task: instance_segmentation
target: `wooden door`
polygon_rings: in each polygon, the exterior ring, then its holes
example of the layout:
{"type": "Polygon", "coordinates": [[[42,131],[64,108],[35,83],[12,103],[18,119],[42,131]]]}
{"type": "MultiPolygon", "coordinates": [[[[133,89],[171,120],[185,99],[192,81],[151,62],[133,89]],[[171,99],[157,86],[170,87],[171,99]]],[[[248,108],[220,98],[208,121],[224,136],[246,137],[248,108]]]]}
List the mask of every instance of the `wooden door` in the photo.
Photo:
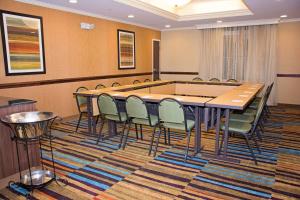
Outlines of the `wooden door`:
{"type": "Polygon", "coordinates": [[[159,57],[160,41],[154,40],[153,41],[153,46],[152,44],[153,50],[153,56],[152,60],[153,66],[153,80],[156,81],[154,80],[159,80],[160,78],[160,74],[159,57]]]}

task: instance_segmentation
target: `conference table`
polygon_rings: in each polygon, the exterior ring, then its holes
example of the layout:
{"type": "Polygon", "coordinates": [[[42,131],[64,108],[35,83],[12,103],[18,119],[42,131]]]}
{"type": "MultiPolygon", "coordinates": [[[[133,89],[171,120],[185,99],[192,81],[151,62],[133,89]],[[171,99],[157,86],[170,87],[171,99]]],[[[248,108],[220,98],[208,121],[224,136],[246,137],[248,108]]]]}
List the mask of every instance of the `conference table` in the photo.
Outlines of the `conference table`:
{"type": "MultiPolygon", "coordinates": [[[[212,82],[200,81],[170,81],[164,80],[162,81],[156,81],[113,87],[103,88],[103,89],[75,92],[74,95],[83,96],[87,98],[88,126],[88,132],[92,135],[96,135],[96,127],[95,118],[99,113],[97,102],[97,98],[100,94],[105,93],[112,95],[115,99],[123,101],[130,95],[136,95],[142,98],[145,102],[152,103],[157,103],[164,98],[174,98],[182,103],[186,107],[192,108],[195,120],[195,133],[194,154],[201,152],[201,121],[209,121],[212,123],[211,128],[215,125],[214,120],[214,116],[205,115],[204,110],[211,112],[211,109],[217,109],[216,124],[216,138],[215,149],[216,157],[227,160],[228,133],[229,119],[231,110],[244,110],[250,102],[251,102],[264,86],[263,84],[251,83],[212,82]],[[221,110],[224,110],[225,116],[225,128],[224,151],[223,155],[219,155],[219,137],[221,117],[221,110]],[[211,120],[200,119],[205,116],[213,119],[211,120]]],[[[110,125],[108,130],[114,132],[115,130],[114,126],[110,125]]]]}

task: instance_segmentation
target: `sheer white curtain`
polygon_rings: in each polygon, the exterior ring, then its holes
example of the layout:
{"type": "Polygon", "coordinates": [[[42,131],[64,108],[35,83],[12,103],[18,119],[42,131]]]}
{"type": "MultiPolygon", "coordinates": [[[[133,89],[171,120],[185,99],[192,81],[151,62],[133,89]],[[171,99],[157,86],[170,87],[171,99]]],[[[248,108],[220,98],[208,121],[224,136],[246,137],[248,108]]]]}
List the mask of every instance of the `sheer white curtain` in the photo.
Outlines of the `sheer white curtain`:
{"type": "MultiPolygon", "coordinates": [[[[257,26],[246,26],[240,27],[218,28],[200,30],[200,61],[199,72],[204,79],[209,79],[214,77],[225,80],[232,78],[242,81],[257,82],[264,83],[268,85],[275,81],[276,73],[276,67],[277,25],[261,25],[257,26]]],[[[276,87],[274,87],[268,104],[276,105],[276,100],[275,96],[276,92],[276,87]]]]}
{"type": "Polygon", "coordinates": [[[224,35],[224,29],[204,29],[200,31],[200,65],[199,70],[200,78],[201,76],[204,80],[208,80],[211,78],[217,78],[221,80],[222,79],[223,63],[224,35]]]}
{"type": "MultiPolygon", "coordinates": [[[[252,82],[260,82],[264,83],[268,85],[275,81],[277,69],[276,68],[276,60],[277,38],[277,25],[264,25],[262,26],[255,26],[249,27],[248,36],[248,54],[247,65],[245,73],[245,78],[244,80],[252,82]]],[[[276,105],[276,83],[275,83],[271,94],[268,103],[271,105],[276,105]]]]}

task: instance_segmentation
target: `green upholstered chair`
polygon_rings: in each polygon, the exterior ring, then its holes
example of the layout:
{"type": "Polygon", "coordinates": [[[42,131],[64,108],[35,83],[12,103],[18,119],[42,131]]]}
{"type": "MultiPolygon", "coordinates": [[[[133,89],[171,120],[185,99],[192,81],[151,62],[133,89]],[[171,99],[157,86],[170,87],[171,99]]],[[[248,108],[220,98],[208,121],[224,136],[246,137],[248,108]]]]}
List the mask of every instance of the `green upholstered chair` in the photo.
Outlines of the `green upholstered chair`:
{"type": "Polygon", "coordinates": [[[263,96],[258,99],[253,101],[246,110],[242,113],[243,115],[254,116],[256,115],[258,108],[258,107],[260,103],[263,99],[264,98],[266,98],[266,100],[268,99],[270,91],[270,87],[272,86],[268,86],[263,95],[263,96]]]}
{"type": "Polygon", "coordinates": [[[151,80],[149,79],[145,79],[144,82],[151,82],[151,80]]]}
{"type": "MultiPolygon", "coordinates": [[[[259,106],[255,115],[254,121],[252,123],[237,121],[229,121],[229,129],[228,129],[230,133],[234,133],[243,136],[249,149],[255,163],[257,166],[257,162],[256,157],[254,153],[250,144],[250,139],[254,139],[253,140],[258,151],[260,154],[260,149],[258,143],[256,139],[257,135],[257,127],[260,121],[262,112],[265,104],[266,102],[266,95],[264,95],[260,103],[259,102],[259,106]]],[[[224,133],[223,135],[220,147],[220,152],[221,150],[223,145],[224,137],[224,133]]],[[[221,125],[221,130],[225,131],[225,127],[224,123],[222,124],[221,125]]]]}
{"type": "MultiPolygon", "coordinates": [[[[75,132],[77,132],[80,125],[81,120],[83,115],[85,114],[86,116],[87,112],[87,98],[85,97],[76,95],[76,101],[78,110],[80,115],[79,116],[79,117],[76,128],[75,132]]],[[[80,87],[78,88],[77,88],[76,92],[79,92],[86,91],[89,89],[85,87],[80,87]]]]}
{"type": "Polygon", "coordinates": [[[121,84],[117,82],[115,82],[110,86],[115,87],[121,86],[121,84]]]}
{"type": "Polygon", "coordinates": [[[138,80],[135,80],[134,79],[133,84],[135,84],[142,83],[138,80]]]}
{"type": "MultiPolygon", "coordinates": [[[[148,107],[145,101],[139,97],[135,95],[131,95],[126,98],[126,100],[125,107],[128,120],[128,130],[125,136],[123,144],[123,149],[125,148],[127,141],[127,139],[131,125],[134,124],[144,125],[148,126],[153,127],[153,133],[155,133],[158,123],[158,116],[150,114],[149,115],[148,107]]],[[[141,133],[142,135],[142,131],[141,129],[141,133]]]]}
{"type": "Polygon", "coordinates": [[[238,81],[235,79],[229,79],[225,82],[233,83],[237,83],[238,81]]]}
{"type": "Polygon", "coordinates": [[[114,121],[117,123],[123,123],[123,127],[121,139],[120,144],[121,145],[122,140],[126,126],[127,118],[127,116],[125,112],[120,112],[119,106],[118,105],[116,101],[111,95],[104,93],[103,93],[98,97],[97,101],[100,115],[101,118],[99,136],[98,135],[97,145],[99,142],[99,140],[102,140],[102,131],[105,121],[109,120],[114,121]]]}
{"type": "MultiPolygon", "coordinates": [[[[162,99],[159,103],[158,109],[159,113],[159,126],[165,128],[170,129],[174,129],[184,131],[187,133],[187,144],[185,152],[185,160],[187,159],[188,155],[190,141],[191,131],[194,129],[195,125],[195,120],[190,120],[186,118],[186,113],[185,109],[181,103],[175,99],[169,98],[164,98],[166,99],[162,99]]],[[[155,146],[154,156],[156,156],[161,131],[160,131],[156,141],[156,148],[155,146]]],[[[153,141],[153,137],[150,146],[149,154],[151,154],[153,141]]]]}
{"type": "Polygon", "coordinates": [[[208,81],[213,82],[219,82],[221,81],[217,78],[212,78],[208,81]]]}
{"type": "Polygon", "coordinates": [[[106,88],[106,86],[102,84],[98,84],[99,85],[96,85],[95,89],[98,90],[96,89],[101,89],[106,88]]]}
{"type": "Polygon", "coordinates": [[[232,113],[231,115],[230,113],[230,121],[244,122],[251,123],[254,121],[254,115],[250,115],[236,114],[232,113]]]}
{"type": "Polygon", "coordinates": [[[254,121],[259,105],[261,105],[262,102],[265,97],[266,99],[267,92],[268,94],[268,88],[263,95],[263,96],[257,104],[258,105],[254,108],[250,107],[248,108],[240,114],[238,114],[234,113],[230,114],[230,121],[244,122],[251,123],[254,121]]]}
{"type": "Polygon", "coordinates": [[[195,81],[203,81],[203,79],[199,77],[196,77],[191,80],[195,81]]]}

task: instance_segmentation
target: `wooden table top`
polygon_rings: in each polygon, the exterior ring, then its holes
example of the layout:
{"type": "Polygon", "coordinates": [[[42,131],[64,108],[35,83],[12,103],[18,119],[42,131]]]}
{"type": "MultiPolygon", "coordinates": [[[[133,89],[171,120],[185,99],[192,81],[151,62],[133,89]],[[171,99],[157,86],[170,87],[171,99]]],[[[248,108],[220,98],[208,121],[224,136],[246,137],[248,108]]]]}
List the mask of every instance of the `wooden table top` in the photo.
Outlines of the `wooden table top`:
{"type": "Polygon", "coordinates": [[[137,93],[133,91],[127,92],[122,92],[112,91],[106,93],[118,99],[124,99],[131,95],[136,95],[140,97],[144,100],[148,102],[158,102],[163,99],[166,98],[173,98],[179,101],[184,105],[199,106],[204,106],[206,102],[207,102],[213,99],[211,98],[201,97],[185,96],[173,95],[157,94],[141,93],[137,93]]]}
{"type": "Polygon", "coordinates": [[[210,107],[221,108],[226,108],[242,110],[250,103],[261,90],[264,86],[263,84],[257,84],[245,83],[224,94],[217,97],[210,101],[206,103],[206,106],[210,107]]]}
{"type": "Polygon", "coordinates": [[[96,90],[90,90],[79,92],[75,92],[74,95],[89,96],[98,96],[102,93],[106,93],[112,91],[120,91],[128,89],[132,89],[136,88],[136,89],[153,86],[160,85],[164,84],[173,83],[173,81],[155,81],[151,82],[146,82],[134,84],[118,86],[116,87],[109,87],[96,90]]]}
{"type": "MultiPolygon", "coordinates": [[[[161,94],[152,94],[146,93],[134,92],[134,89],[139,89],[144,88],[160,85],[178,83],[175,81],[152,81],[154,82],[149,82],[127,85],[120,86],[116,87],[111,87],[95,90],[91,90],[74,93],[74,95],[97,97],[102,93],[106,93],[111,95],[118,99],[124,99],[130,95],[136,95],[149,102],[157,102],[164,98],[174,98],[176,99],[185,105],[190,105],[201,106],[226,108],[235,109],[241,110],[245,108],[251,101],[260,91],[264,86],[263,84],[243,83],[219,83],[215,86],[222,85],[229,85],[236,86],[231,90],[222,95],[215,98],[211,98],[190,96],[169,95],[161,94]],[[133,89],[131,92],[130,89],[133,89]]],[[[179,84],[185,83],[189,83],[189,81],[186,82],[182,81],[178,81],[179,84]]],[[[205,84],[208,82],[199,82],[199,84],[205,84]]],[[[210,81],[209,84],[213,84],[210,81]]]]}

